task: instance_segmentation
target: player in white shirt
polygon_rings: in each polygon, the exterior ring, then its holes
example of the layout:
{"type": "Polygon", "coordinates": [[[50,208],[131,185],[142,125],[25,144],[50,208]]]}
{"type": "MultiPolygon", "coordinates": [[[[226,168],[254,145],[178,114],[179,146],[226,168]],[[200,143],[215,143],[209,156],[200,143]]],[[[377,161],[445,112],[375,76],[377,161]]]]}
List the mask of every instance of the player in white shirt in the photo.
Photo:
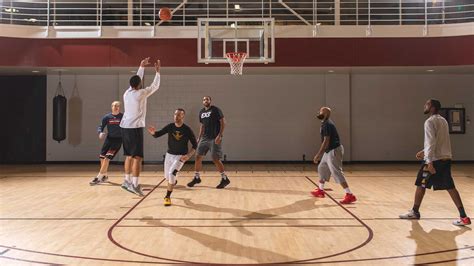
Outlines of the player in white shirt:
{"type": "Polygon", "coordinates": [[[448,122],[438,113],[441,108],[441,104],[438,100],[430,99],[425,104],[423,113],[431,115],[424,123],[424,149],[416,154],[416,158],[420,160],[424,160],[423,164],[418,174],[415,184],[417,186],[413,208],[408,213],[398,216],[402,219],[420,219],[421,216],[419,210],[422,201],[427,187],[434,190],[447,190],[451,198],[458,209],[460,215],[460,219],[453,222],[453,225],[462,226],[471,224],[470,218],[466,215],[459,193],[455,187],[451,172],[451,161],[452,157],[449,133],[448,122]]]}
{"type": "Polygon", "coordinates": [[[139,185],[138,180],[140,174],[143,157],[143,129],[145,125],[147,102],[147,98],[159,89],[160,83],[160,59],[155,64],[155,69],[156,73],[153,82],[149,87],[143,88],[142,82],[144,74],[145,66],[149,64],[149,58],[145,58],[141,63],[136,75],[130,77],[130,87],[125,92],[123,96],[123,100],[125,111],[120,124],[122,134],[124,153],[126,157],[124,165],[125,175],[125,180],[121,187],[125,190],[136,194],[143,197],[143,193],[139,185]]]}

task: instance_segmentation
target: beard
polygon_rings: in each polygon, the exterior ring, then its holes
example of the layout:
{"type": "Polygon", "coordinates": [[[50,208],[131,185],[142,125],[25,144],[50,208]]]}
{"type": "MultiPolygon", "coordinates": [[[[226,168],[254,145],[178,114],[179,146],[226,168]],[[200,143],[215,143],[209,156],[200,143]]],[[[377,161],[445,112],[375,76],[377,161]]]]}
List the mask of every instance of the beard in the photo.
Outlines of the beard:
{"type": "Polygon", "coordinates": [[[428,110],[424,110],[424,114],[429,114],[431,112],[428,110]]]}
{"type": "Polygon", "coordinates": [[[319,114],[318,116],[317,114],[317,118],[321,120],[324,120],[324,115],[323,114],[319,114]]]}

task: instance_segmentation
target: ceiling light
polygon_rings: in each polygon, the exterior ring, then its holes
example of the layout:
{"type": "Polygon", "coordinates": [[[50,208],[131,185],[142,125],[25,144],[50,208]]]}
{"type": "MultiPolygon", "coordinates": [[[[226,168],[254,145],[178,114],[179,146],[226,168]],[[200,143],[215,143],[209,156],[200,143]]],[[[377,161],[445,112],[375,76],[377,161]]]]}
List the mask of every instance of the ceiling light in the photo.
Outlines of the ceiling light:
{"type": "Polygon", "coordinates": [[[331,73],[334,73],[334,70],[330,70],[327,72],[331,73]]]}
{"type": "Polygon", "coordinates": [[[152,25],[148,22],[143,23],[147,26],[151,26],[152,25]]]}
{"type": "Polygon", "coordinates": [[[436,70],[430,69],[425,71],[429,72],[434,72],[436,70]]]}
{"type": "Polygon", "coordinates": [[[239,4],[235,4],[234,7],[235,10],[241,10],[241,8],[239,4]]]}
{"type": "Polygon", "coordinates": [[[39,73],[41,71],[37,70],[33,70],[32,73],[39,73]]]}

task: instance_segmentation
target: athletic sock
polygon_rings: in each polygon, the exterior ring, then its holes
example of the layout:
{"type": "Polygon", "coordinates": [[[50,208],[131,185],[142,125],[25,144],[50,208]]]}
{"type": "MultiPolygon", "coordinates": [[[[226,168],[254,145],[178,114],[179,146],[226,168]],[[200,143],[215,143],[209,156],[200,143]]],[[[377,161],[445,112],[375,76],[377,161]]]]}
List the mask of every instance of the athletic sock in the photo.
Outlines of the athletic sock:
{"type": "Polygon", "coordinates": [[[195,172],[194,179],[200,179],[200,173],[199,172],[195,172]]]}
{"type": "Polygon", "coordinates": [[[416,213],[420,213],[419,212],[420,205],[413,205],[413,206],[412,210],[416,213]]]}
{"type": "Polygon", "coordinates": [[[322,182],[320,181],[318,186],[320,190],[324,190],[324,186],[325,182],[322,182]]]}
{"type": "Polygon", "coordinates": [[[138,185],[138,177],[132,177],[132,182],[134,187],[137,187],[138,185]]]}
{"type": "Polygon", "coordinates": [[[167,193],[165,198],[170,198],[172,191],[167,190],[167,193]]]}
{"type": "Polygon", "coordinates": [[[463,206],[462,206],[458,208],[460,215],[461,218],[463,218],[467,217],[466,213],[463,206]]]}
{"type": "Polygon", "coordinates": [[[227,174],[226,176],[225,172],[221,172],[223,173],[219,173],[221,174],[221,178],[225,180],[228,179],[227,174]]]}
{"type": "Polygon", "coordinates": [[[99,179],[103,177],[104,176],[106,175],[99,173],[98,172],[97,178],[99,179]]]}
{"type": "Polygon", "coordinates": [[[125,178],[124,179],[127,183],[131,183],[131,181],[130,174],[125,174],[125,178]]]}
{"type": "Polygon", "coordinates": [[[349,188],[349,187],[345,188],[344,189],[347,194],[352,194],[350,189],[349,188]]]}

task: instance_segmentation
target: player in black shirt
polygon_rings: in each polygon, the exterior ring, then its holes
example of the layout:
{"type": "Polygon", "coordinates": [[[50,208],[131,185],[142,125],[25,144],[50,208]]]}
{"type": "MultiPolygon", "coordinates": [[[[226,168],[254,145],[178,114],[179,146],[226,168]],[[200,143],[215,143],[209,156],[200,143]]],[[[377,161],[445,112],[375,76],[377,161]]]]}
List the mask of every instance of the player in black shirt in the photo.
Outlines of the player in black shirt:
{"type": "Polygon", "coordinates": [[[110,160],[112,160],[120,149],[122,144],[122,137],[121,133],[120,124],[123,115],[120,111],[120,101],[114,101],[111,106],[112,112],[104,116],[102,120],[101,124],[98,128],[99,139],[105,140],[101,150],[100,156],[99,156],[101,164],[100,170],[98,174],[90,183],[90,185],[94,185],[106,182],[108,181],[108,177],[107,173],[110,160]],[[107,127],[108,134],[104,133],[104,131],[107,127]]]}
{"type": "Polygon", "coordinates": [[[178,108],[174,114],[174,123],[169,124],[157,132],[154,126],[148,126],[148,132],[156,138],[168,134],[168,149],[165,157],[164,170],[164,177],[167,179],[168,183],[167,193],[164,199],[164,206],[171,206],[171,201],[170,197],[174,187],[177,183],[176,177],[181,168],[183,167],[184,163],[192,157],[197,147],[197,142],[194,134],[191,128],[184,123],[184,119],[185,113],[184,109],[178,108]],[[192,148],[188,153],[188,142],[192,143],[192,148]]]}
{"type": "Polygon", "coordinates": [[[204,108],[199,112],[200,130],[198,140],[197,154],[195,164],[195,175],[192,181],[187,184],[188,187],[192,187],[196,184],[201,183],[200,174],[202,167],[202,160],[210,149],[213,161],[221,175],[221,180],[216,188],[221,189],[226,187],[230,182],[230,181],[225,172],[224,166],[221,160],[222,156],[222,141],[225,124],[224,116],[222,112],[218,107],[211,105],[211,97],[206,95],[203,99],[204,108]]]}
{"type": "Polygon", "coordinates": [[[335,182],[342,186],[346,193],[345,198],[339,202],[343,204],[349,204],[354,202],[357,200],[350,190],[344,174],[342,168],[344,149],[340,142],[340,139],[335,125],[330,118],[331,110],[329,107],[322,107],[316,117],[321,120],[321,127],[320,131],[322,144],[317,154],[314,158],[314,163],[318,164],[319,186],[310,193],[316,197],[324,198],[325,196],[324,186],[325,182],[329,181],[331,176],[334,178],[335,182]]]}

